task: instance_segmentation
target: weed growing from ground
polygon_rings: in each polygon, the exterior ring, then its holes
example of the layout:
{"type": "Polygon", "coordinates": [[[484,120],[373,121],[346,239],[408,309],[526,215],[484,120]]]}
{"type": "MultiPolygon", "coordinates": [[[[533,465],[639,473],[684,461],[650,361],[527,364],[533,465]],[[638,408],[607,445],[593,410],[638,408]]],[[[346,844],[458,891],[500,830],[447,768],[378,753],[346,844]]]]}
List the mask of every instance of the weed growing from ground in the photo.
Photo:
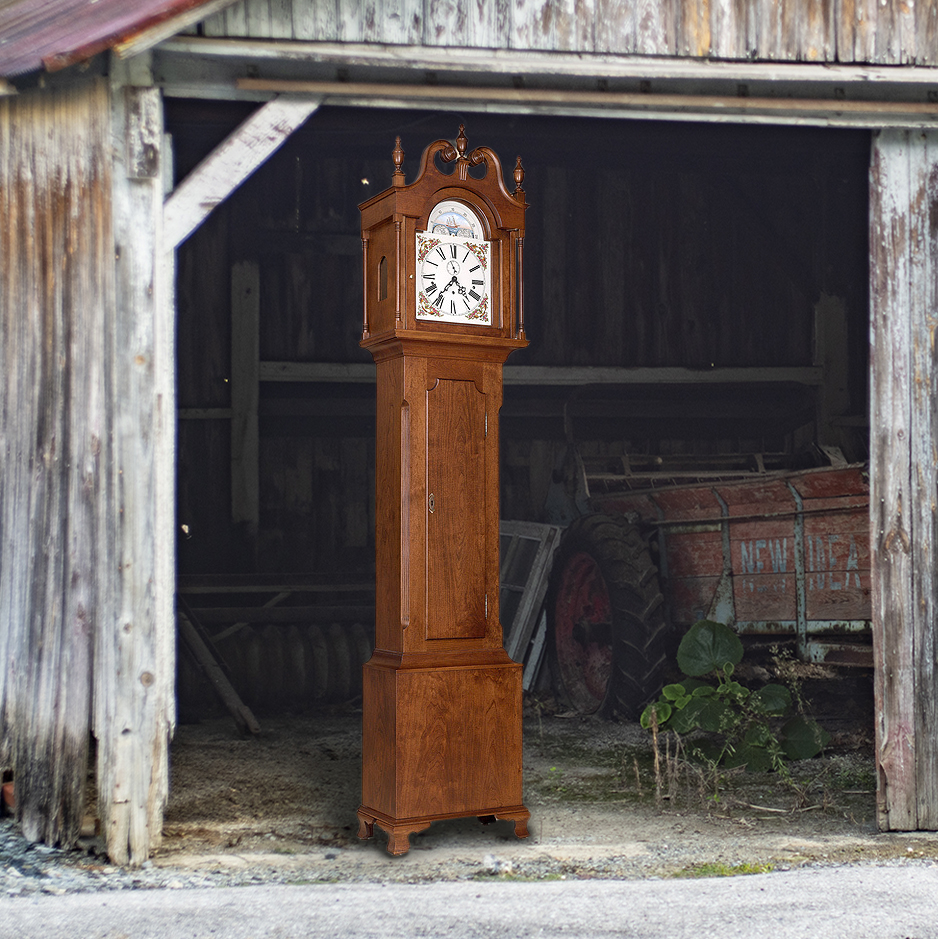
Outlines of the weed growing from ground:
{"type": "MultiPolygon", "coordinates": [[[[743,646],[735,631],[723,624],[703,620],[693,625],[681,641],[676,661],[686,677],[682,682],[665,685],[657,702],[650,703],[641,716],[641,725],[651,732],[655,759],[656,803],[662,805],[665,787],[673,804],[682,777],[696,784],[701,799],[710,804],[721,804],[729,775],[744,769],[756,772],[773,771],[791,787],[797,789],[787,763],[816,756],[831,738],[816,722],[804,715],[805,705],[798,684],[794,694],[785,685],[770,683],[756,689],[746,687],[733,677],[743,655],[743,646]],[[665,742],[664,760],[660,759],[662,735],[665,742]],[[789,716],[795,702],[798,712],[789,716]]],[[[806,802],[806,793],[800,793],[800,803],[806,802]]]]}

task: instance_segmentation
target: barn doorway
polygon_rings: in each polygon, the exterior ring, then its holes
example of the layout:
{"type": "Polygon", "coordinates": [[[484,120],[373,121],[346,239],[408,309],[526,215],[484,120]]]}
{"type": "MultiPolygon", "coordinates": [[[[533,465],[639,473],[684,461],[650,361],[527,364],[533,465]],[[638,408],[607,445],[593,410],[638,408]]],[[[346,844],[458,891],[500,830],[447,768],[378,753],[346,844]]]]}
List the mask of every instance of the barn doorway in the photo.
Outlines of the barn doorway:
{"type": "MultiPolygon", "coordinates": [[[[291,717],[312,728],[323,709],[347,706],[360,694],[360,666],[371,649],[374,503],[374,390],[370,357],[358,347],[361,325],[359,203],[389,185],[394,136],[401,134],[411,179],[423,146],[465,124],[471,143],[489,145],[507,161],[520,150],[529,204],[525,258],[526,323],[531,346],[510,359],[502,418],[502,518],[544,522],[549,494],[571,440],[589,458],[771,454],[779,465],[813,466],[833,447],[852,463],[868,457],[868,131],[813,128],[328,108],[321,108],[180,247],[178,255],[178,586],[227,663],[232,683],[260,722],[291,717]]],[[[251,112],[251,104],[168,99],[167,126],[173,136],[177,179],[183,176],[251,112]]],[[[177,689],[181,722],[220,718],[225,712],[193,660],[180,648],[177,689]]]]}

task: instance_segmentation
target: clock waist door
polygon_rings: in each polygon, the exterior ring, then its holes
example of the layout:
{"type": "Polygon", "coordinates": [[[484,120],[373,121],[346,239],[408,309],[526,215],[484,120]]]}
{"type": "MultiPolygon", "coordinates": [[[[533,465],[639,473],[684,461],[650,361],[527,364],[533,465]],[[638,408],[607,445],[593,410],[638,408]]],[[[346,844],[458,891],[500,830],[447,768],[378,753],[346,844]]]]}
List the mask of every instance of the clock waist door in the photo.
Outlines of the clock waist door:
{"type": "Polygon", "coordinates": [[[427,462],[427,588],[426,637],[427,641],[483,639],[487,630],[486,526],[487,520],[486,504],[485,453],[486,396],[474,381],[462,378],[438,377],[429,380],[426,392],[427,462]]]}
{"type": "Polygon", "coordinates": [[[404,357],[404,418],[401,477],[407,494],[402,511],[402,591],[405,628],[401,631],[401,651],[406,654],[470,653],[503,650],[498,608],[498,481],[497,416],[501,401],[501,364],[428,356],[404,357]]]}

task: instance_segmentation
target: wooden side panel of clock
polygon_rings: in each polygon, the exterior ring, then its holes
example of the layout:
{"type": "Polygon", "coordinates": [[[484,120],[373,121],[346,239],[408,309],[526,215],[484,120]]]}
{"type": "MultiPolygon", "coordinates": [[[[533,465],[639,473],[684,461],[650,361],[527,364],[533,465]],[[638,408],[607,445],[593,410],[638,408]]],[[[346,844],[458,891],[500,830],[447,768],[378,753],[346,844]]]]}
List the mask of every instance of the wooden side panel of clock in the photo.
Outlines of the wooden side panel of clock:
{"type": "Polygon", "coordinates": [[[404,362],[401,357],[382,360],[377,366],[376,451],[376,649],[402,651],[402,628],[409,619],[409,574],[410,550],[402,550],[402,543],[410,547],[406,537],[402,540],[402,526],[408,523],[410,487],[409,472],[409,414],[404,391],[404,362]]]}
{"type": "Polygon", "coordinates": [[[472,380],[438,379],[426,393],[427,432],[427,487],[430,494],[427,515],[427,639],[483,638],[486,634],[485,526],[486,522],[485,449],[485,423],[486,397],[472,380]]]}
{"type": "Polygon", "coordinates": [[[388,219],[375,227],[369,234],[367,267],[365,273],[366,304],[370,334],[375,335],[394,329],[398,304],[404,305],[403,288],[398,285],[398,245],[397,234],[393,220],[388,219]]]}
{"type": "Polygon", "coordinates": [[[398,774],[396,768],[398,760],[397,745],[397,670],[369,664],[363,667],[362,803],[391,817],[397,816],[398,774]]]}

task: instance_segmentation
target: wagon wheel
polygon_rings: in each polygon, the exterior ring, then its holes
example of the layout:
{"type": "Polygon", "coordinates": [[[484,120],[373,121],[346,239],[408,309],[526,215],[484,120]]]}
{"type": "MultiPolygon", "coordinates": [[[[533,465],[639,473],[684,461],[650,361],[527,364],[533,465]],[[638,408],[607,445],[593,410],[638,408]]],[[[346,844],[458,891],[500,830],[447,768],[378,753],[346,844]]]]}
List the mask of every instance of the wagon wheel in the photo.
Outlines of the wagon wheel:
{"type": "Polygon", "coordinates": [[[550,667],[558,697],[579,712],[633,718],[659,692],[664,662],[664,634],[663,599],[658,586],[657,570],[638,530],[624,519],[597,514],[582,517],[573,522],[566,532],[553,565],[548,603],[550,667]]]}

